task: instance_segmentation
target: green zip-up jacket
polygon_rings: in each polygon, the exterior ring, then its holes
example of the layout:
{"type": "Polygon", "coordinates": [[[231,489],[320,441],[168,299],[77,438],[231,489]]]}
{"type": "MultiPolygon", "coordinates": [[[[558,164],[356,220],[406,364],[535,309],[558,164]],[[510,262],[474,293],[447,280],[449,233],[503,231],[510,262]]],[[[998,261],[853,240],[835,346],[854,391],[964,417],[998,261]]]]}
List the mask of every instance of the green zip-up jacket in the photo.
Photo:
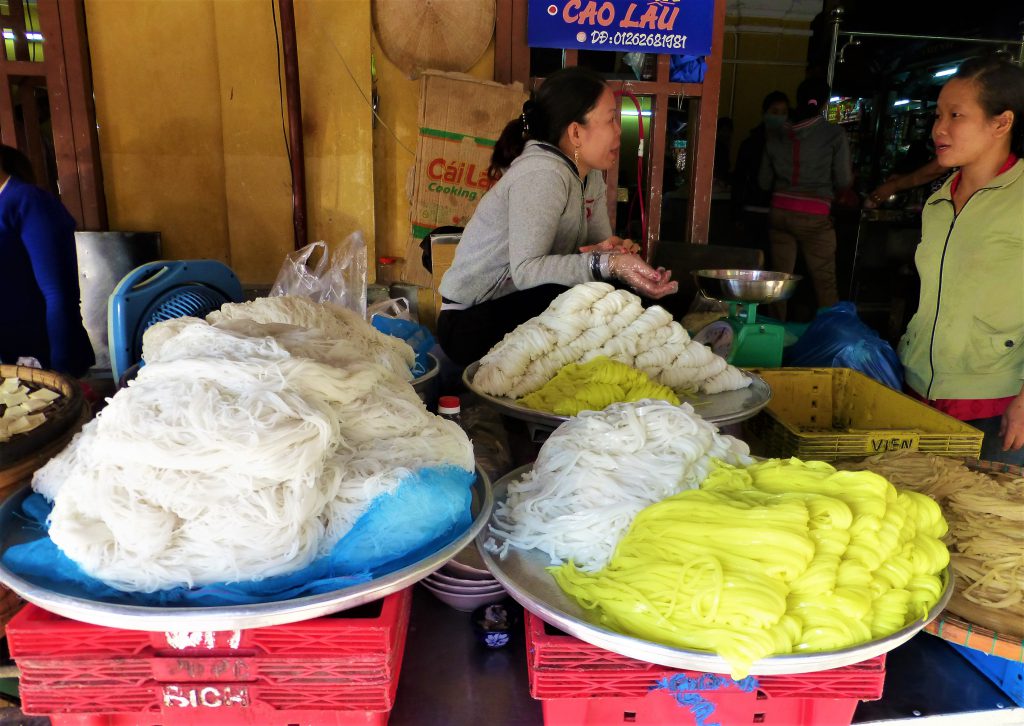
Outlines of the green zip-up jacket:
{"type": "Polygon", "coordinates": [[[921,280],[920,304],[899,345],[899,355],[904,365],[907,384],[927,400],[1000,398],[1020,394],[1024,373],[1024,160],[1020,160],[970,197],[958,215],[954,215],[951,191],[952,178],[929,198],[922,215],[922,239],[914,258],[921,280]]]}

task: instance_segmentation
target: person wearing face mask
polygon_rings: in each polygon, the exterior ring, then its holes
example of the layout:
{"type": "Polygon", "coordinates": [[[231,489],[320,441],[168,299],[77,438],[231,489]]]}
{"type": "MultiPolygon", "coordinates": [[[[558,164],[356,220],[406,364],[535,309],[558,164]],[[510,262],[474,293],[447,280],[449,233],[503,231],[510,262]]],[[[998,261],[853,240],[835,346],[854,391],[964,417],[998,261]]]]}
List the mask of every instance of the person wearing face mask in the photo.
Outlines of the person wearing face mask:
{"type": "Polygon", "coordinates": [[[922,237],[914,258],[921,281],[920,304],[898,346],[908,389],[934,407],[983,431],[981,459],[1024,466],[1024,159],[1024,69],[1004,59],[989,57],[966,60],[940,91],[932,133],[939,164],[945,169],[960,168],[926,203],[922,212],[922,237]]]}
{"type": "Polygon", "coordinates": [[[790,107],[789,97],[781,91],[775,90],[765,96],[762,103],[762,118],[760,123],[752,129],[739,148],[733,177],[732,190],[737,231],[736,242],[739,246],[759,248],[768,260],[768,223],[770,192],[761,189],[758,184],[758,173],[765,146],[766,134],[780,130],[788,118],[790,107]]]}
{"type": "MultiPolygon", "coordinates": [[[[770,219],[771,270],[789,273],[794,272],[798,251],[803,257],[813,284],[818,308],[829,307],[838,302],[836,275],[836,235],[831,216],[831,200],[851,186],[853,179],[848,142],[844,130],[828,122],[823,115],[829,98],[829,87],[822,78],[807,78],[798,86],[797,103],[792,122],[785,123],[779,133],[768,134],[759,174],[759,184],[762,189],[772,189],[770,219]]],[[[785,319],[786,303],[776,305],[780,318],[785,319]]]]}
{"type": "Polygon", "coordinates": [[[653,268],[637,255],[638,245],[612,235],[606,200],[606,185],[602,172],[614,164],[620,145],[619,109],[614,94],[601,77],[585,68],[569,67],[552,74],[524,105],[522,115],[507,124],[495,145],[489,170],[493,184],[480,202],[462,234],[452,265],[441,280],[442,306],[438,321],[438,342],[449,359],[464,366],[480,358],[516,326],[540,314],[557,295],[576,284],[598,280],[619,281],[641,295],[656,299],[678,291],[669,271],[653,268]]]}

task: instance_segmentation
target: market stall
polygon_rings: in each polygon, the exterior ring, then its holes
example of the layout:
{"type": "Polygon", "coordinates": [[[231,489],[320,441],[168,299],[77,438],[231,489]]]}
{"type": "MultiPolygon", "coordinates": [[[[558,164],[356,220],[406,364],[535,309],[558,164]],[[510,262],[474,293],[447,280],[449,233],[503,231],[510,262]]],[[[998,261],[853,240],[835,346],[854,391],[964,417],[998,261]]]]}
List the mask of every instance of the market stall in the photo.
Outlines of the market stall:
{"type": "MultiPolygon", "coordinates": [[[[1,510],[3,583],[31,602],[7,627],[9,648],[22,674],[22,707],[60,723],[120,723],[148,712],[170,723],[338,722],[353,718],[417,722],[406,693],[450,694],[457,684],[475,684],[479,667],[508,684],[467,700],[476,715],[501,710],[493,722],[605,723],[631,712],[640,723],[770,722],[807,725],[852,723],[860,703],[886,699],[897,653],[932,648],[943,636],[979,648],[965,633],[987,625],[991,653],[1019,650],[1018,565],[1014,564],[1016,474],[981,474],[956,463],[977,450],[981,434],[851,370],[737,369],[696,341],[664,311],[603,283],[586,283],[559,296],[546,313],[518,328],[471,369],[464,421],[476,456],[497,478],[493,489],[481,470],[467,492],[472,510],[442,535],[392,542],[401,504],[334,503],[316,518],[327,525],[355,506],[355,525],[332,548],[333,578],[317,586],[316,564],[268,578],[225,574],[224,562],[246,563],[238,536],[214,537],[202,548],[214,558],[170,558],[171,544],[152,545],[153,526],[118,529],[114,501],[129,501],[135,517],[155,522],[161,511],[178,511],[168,540],[184,548],[208,526],[233,533],[259,526],[238,489],[233,507],[209,518],[220,494],[211,488],[199,510],[159,487],[186,488],[169,458],[205,457],[192,474],[220,487],[237,477],[293,477],[307,465],[300,447],[281,473],[268,472],[267,438],[247,455],[216,463],[217,447],[234,447],[227,417],[220,433],[202,423],[204,414],[165,402],[227,395],[240,416],[269,415],[246,386],[247,365],[311,372],[273,394],[296,405],[312,380],[334,408],[342,447],[371,423],[343,407],[378,408],[374,448],[336,461],[358,471],[358,457],[379,457],[372,470],[385,471],[413,451],[420,467],[461,457],[463,430],[428,413],[409,381],[411,354],[342,308],[285,297],[226,304],[206,321],[186,317],[156,324],[144,338],[146,365],[72,444],[37,472],[33,484],[8,496],[1,510]],[[553,428],[541,446],[509,447],[523,410],[553,428]],[[155,395],[164,396],[163,410],[141,428],[120,428],[149,405],[155,395]],[[404,412],[393,450],[380,448],[396,405],[404,412]],[[361,371],[370,387],[347,394],[331,388],[361,371]],[[468,642],[482,614],[463,614],[489,604],[496,620],[468,642]],[[734,406],[717,418],[739,437],[723,434],[700,413],[734,406]],[[441,672],[427,665],[441,648],[452,658],[441,672]],[[64,555],[96,575],[63,571],[64,555]],[[744,404],[760,385],[774,398],[744,404]],[[212,347],[228,357],[215,363],[201,354],[212,347]],[[203,427],[203,447],[183,420],[203,427]],[[412,442],[433,439],[431,455],[412,442]],[[388,516],[372,529],[376,506],[388,516]],[[398,547],[398,559],[373,554],[398,547]],[[111,448],[111,434],[131,443],[111,448]],[[182,567],[194,581],[182,590],[182,567]],[[114,544],[90,549],[93,537],[114,544]],[[466,559],[467,545],[483,559],[466,559]],[[231,361],[244,348],[249,361],[231,361]]],[[[433,480],[415,509],[422,522],[446,516],[443,480],[433,480]]],[[[284,558],[267,530],[255,573],[284,558]]],[[[977,708],[1012,707],[1012,701],[979,686],[977,708]]],[[[281,419],[273,423],[274,436],[298,437],[307,427],[281,419]]],[[[405,478],[394,492],[413,492],[405,478]]]]}
{"type": "MultiPolygon", "coordinates": [[[[119,385],[94,418],[73,381],[33,369],[0,367],[0,580],[22,711],[58,724],[268,724],[505,723],[825,726],[932,716],[935,723],[1020,722],[1019,662],[1024,659],[1021,471],[977,462],[982,433],[854,370],[780,368],[786,329],[756,312],[758,306],[787,299],[799,278],[760,270],[700,269],[698,286],[725,306],[703,337],[660,305],[603,274],[601,252],[587,258],[587,282],[564,286],[540,313],[513,327],[477,361],[456,366],[401,304],[366,309],[366,248],[344,249],[344,263],[310,271],[307,256],[290,259],[269,296],[246,300],[230,269],[231,295],[196,296],[189,308],[169,304],[167,272],[135,271],[111,300],[111,311],[133,296],[139,306],[117,336],[119,385]]],[[[655,96],[654,176],[663,155],[670,94],[699,98],[688,223],[690,241],[705,242],[724,3],[707,3],[709,68],[704,85],[670,80],[668,55],[659,55],[654,78],[602,89],[655,96]]],[[[648,260],[658,237],[658,187],[634,192],[653,210],[641,229],[648,260]]],[[[529,56],[504,47],[497,74],[529,82],[529,56]]],[[[632,4],[623,22],[671,25],[673,7],[651,7],[640,21],[632,4]]],[[[192,275],[185,288],[210,292],[197,271],[220,263],[157,265],[192,275]]],[[[526,2],[507,0],[497,12],[525,32],[526,2]]],[[[561,64],[574,65],[588,49],[568,49],[561,64]]],[[[610,13],[597,3],[561,15],[610,13]]],[[[305,214],[298,194],[294,222],[298,240],[305,214]]]]}

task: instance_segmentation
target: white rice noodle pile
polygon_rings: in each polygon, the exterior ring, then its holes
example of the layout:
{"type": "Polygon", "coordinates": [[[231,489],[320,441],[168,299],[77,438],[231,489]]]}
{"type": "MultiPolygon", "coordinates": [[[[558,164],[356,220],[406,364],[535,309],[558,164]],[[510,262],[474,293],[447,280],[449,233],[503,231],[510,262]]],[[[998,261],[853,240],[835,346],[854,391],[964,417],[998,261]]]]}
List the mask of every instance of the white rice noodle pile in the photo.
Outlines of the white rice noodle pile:
{"type": "Polygon", "coordinates": [[[407,473],[424,467],[451,465],[472,470],[472,447],[459,425],[428,413],[410,385],[379,364],[360,360],[340,367],[293,355],[272,336],[249,337],[195,320],[178,319],[156,325],[145,335],[152,357],[129,387],[118,392],[67,448],[36,473],[32,486],[55,504],[49,521],[52,540],[89,574],[121,590],[150,592],[171,587],[258,579],[301,569],[343,537],[378,495],[394,490],[407,473]]]}
{"type": "Polygon", "coordinates": [[[689,403],[677,407],[662,401],[643,401],[635,403],[616,403],[599,412],[585,411],[559,426],[544,444],[532,469],[524,478],[509,485],[506,499],[496,507],[487,548],[503,557],[511,546],[527,550],[536,548],[550,555],[553,566],[571,560],[582,569],[595,572],[605,565],[636,514],[649,505],[686,489],[695,488],[706,478],[716,458],[731,464],[750,464],[748,445],[736,438],[718,433],[716,428],[696,415],[689,403]]]}
{"type": "Polygon", "coordinates": [[[598,356],[605,356],[641,370],[656,381],[681,393],[698,391],[711,394],[750,386],[751,379],[701,343],[691,340],[685,329],[663,308],[655,305],[644,310],[637,295],[601,282],[579,284],[558,296],[542,314],[519,326],[507,335],[482,358],[473,382],[488,394],[520,398],[542,387],[567,363],[587,361],[598,356]]]}
{"type": "Polygon", "coordinates": [[[257,299],[243,303],[229,303],[208,315],[206,319],[211,324],[223,325],[229,321],[247,320],[257,323],[275,323],[320,330],[327,341],[338,343],[350,348],[355,357],[380,364],[407,380],[412,378],[411,370],[415,362],[415,353],[409,345],[400,339],[377,331],[354,311],[329,303],[318,303],[301,296],[276,296],[257,299]]]}

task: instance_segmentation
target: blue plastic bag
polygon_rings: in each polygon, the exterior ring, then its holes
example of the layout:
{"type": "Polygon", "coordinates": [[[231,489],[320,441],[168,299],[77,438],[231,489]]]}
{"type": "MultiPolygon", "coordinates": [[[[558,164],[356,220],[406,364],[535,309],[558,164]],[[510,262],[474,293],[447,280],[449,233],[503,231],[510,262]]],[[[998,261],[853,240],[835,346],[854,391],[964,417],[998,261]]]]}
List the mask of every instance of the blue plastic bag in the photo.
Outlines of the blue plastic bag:
{"type": "MultiPolygon", "coordinates": [[[[337,542],[332,550],[298,571],[253,581],[210,584],[192,588],[178,587],[150,593],[122,592],[87,574],[58,548],[48,536],[11,547],[2,555],[3,564],[13,572],[37,584],[58,591],[73,590],[99,601],[146,606],[216,606],[277,601],[334,591],[388,574],[411,564],[448,545],[466,531],[472,523],[471,509],[473,473],[456,467],[448,466],[411,471],[393,492],[378,496],[343,538],[337,542]]],[[[37,526],[42,536],[52,505],[36,492],[25,499],[19,515],[37,526]]]]}
{"type": "Polygon", "coordinates": [[[672,55],[670,59],[670,82],[703,83],[707,67],[707,63],[704,56],[672,55]]]}
{"type": "Polygon", "coordinates": [[[842,367],[854,369],[899,392],[903,385],[903,368],[898,356],[889,343],[881,339],[878,334],[858,318],[855,303],[844,301],[820,311],[797,342],[784,351],[784,362],[785,366],[810,367],[842,367]]]}
{"type": "Polygon", "coordinates": [[[429,365],[428,354],[435,344],[435,340],[429,329],[424,326],[406,319],[390,317],[383,315],[374,315],[371,319],[371,323],[374,328],[381,332],[403,340],[412,347],[416,355],[416,362],[413,371],[414,377],[418,377],[427,372],[429,365]]]}

